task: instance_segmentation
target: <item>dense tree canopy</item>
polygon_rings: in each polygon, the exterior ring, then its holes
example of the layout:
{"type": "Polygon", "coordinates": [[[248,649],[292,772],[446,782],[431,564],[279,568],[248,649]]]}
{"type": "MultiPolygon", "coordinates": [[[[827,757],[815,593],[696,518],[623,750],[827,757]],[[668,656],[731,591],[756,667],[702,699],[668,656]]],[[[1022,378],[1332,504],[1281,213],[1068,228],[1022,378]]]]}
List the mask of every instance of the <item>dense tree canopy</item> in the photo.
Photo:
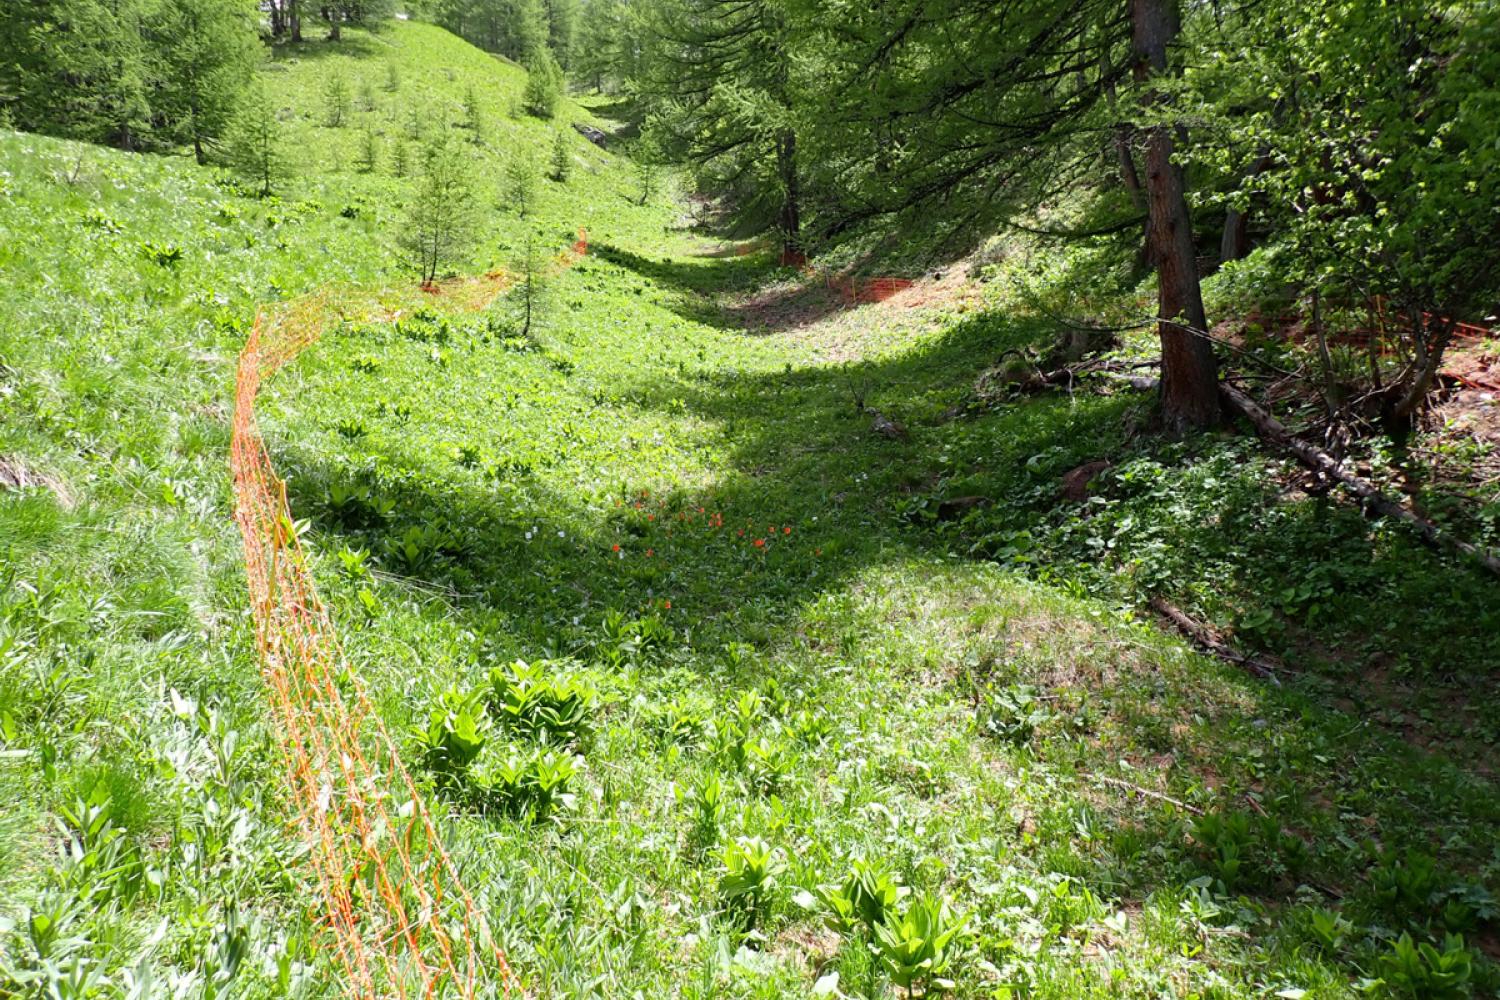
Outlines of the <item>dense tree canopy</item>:
{"type": "Polygon", "coordinates": [[[1452,325],[1419,318],[1475,316],[1495,308],[1500,289],[1500,225],[1497,9],[1492,0],[1226,4],[1182,5],[1175,0],[902,0],[865,7],[830,0],[654,0],[644,5],[650,31],[628,76],[654,116],[664,154],[694,166],[704,189],[718,195],[741,223],[776,227],[789,247],[810,235],[815,251],[868,232],[899,233],[903,244],[950,256],[1006,226],[1039,227],[1066,239],[1136,234],[1119,245],[1121,264],[1146,263],[1157,273],[1167,421],[1187,427],[1218,419],[1199,270],[1251,255],[1243,269],[1268,290],[1291,282],[1351,307],[1389,301],[1414,320],[1400,346],[1411,362],[1386,388],[1387,415],[1404,421],[1425,395],[1452,325]]]}
{"type": "Polygon", "coordinates": [[[134,148],[165,148],[188,142],[202,151],[202,142],[222,133],[258,60],[254,0],[25,0],[0,9],[0,104],[20,128],[134,148]]]}

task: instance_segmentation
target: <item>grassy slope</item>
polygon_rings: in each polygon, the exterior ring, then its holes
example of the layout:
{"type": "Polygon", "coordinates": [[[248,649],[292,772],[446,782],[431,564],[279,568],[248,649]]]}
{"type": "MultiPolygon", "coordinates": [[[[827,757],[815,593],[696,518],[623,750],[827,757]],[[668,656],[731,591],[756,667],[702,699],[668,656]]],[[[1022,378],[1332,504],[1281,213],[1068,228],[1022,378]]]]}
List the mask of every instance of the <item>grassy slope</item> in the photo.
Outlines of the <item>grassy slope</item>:
{"type": "MultiPolygon", "coordinates": [[[[394,728],[421,721],[443,687],[477,685],[492,662],[565,656],[602,694],[571,809],[540,825],[461,808],[454,844],[535,995],[799,997],[831,970],[852,995],[869,980],[866,955],[792,902],[798,889],[841,879],[852,857],[870,857],[969,912],[969,952],[950,970],[960,996],[994,996],[1003,982],[1030,996],[1261,996],[1290,986],[1345,997],[1400,929],[1441,926],[1439,890],[1495,880],[1495,789],[1457,754],[1422,754],[1312,679],[1277,690],[1205,661],[1122,610],[1096,577],[1064,558],[1007,569],[967,558],[972,541],[1046,527],[1054,473],[1121,441],[1128,398],[1045,399],[955,424],[938,422],[983,358],[1046,333],[1039,325],[929,310],[892,328],[878,308],[789,330],[746,330],[721,299],[765,277],[758,258],[713,258],[671,228],[669,206],[632,207],[629,171],[577,140],[580,170],[525,223],[499,213],[476,266],[506,261],[530,225],[550,247],[586,223],[596,253],[545,286],[539,345],[515,339],[512,302],[475,321],[339,329],[264,390],[263,421],[348,645],[394,728]],[[767,838],[783,862],[755,943],[741,950],[718,889],[722,845],[745,835],[767,838]],[[910,447],[870,437],[829,354],[859,357],[853,374],[914,427],[910,447]],[[938,488],[1005,496],[997,522],[941,530],[923,523],[920,500],[938,488]],[[1378,847],[1438,854],[1438,876],[1403,899],[1378,847]],[[1162,790],[1226,820],[1224,833],[1108,780],[1162,790]],[[1316,913],[1333,905],[1352,923],[1339,942],[1319,938],[1316,913]],[[700,809],[694,792],[715,776],[729,789],[722,811],[700,809]],[[387,508],[381,515],[337,500],[350,485],[387,508]]],[[[240,983],[248,993],[284,994],[262,957],[314,958],[278,935],[299,925],[297,860],[280,821],[228,510],[226,397],[233,354],[255,303],[334,280],[390,281],[382,241],[397,218],[398,181],[352,171],[357,132],[318,127],[321,80],[333,64],[374,83],[389,139],[413,102],[453,114],[469,82],[486,89],[492,165],[521,145],[544,155],[551,132],[506,118],[520,72],[422,26],[404,26],[339,50],[311,42],[274,73],[310,176],[276,206],[238,198],[186,163],[127,157],[19,135],[0,139],[8,207],[0,260],[14,278],[0,293],[0,454],[22,456],[69,485],[72,508],[42,490],[0,494],[5,567],[0,707],[13,721],[0,774],[8,798],[0,870],[11,909],[51,895],[108,970],[130,963],[161,916],[171,928],[151,960],[168,975],[212,974],[227,905],[255,918],[240,983]],[[161,893],[51,863],[47,816],[102,782],[132,851],[170,877],[161,893]],[[138,255],[142,241],[180,244],[185,260],[165,270],[138,255]],[[173,713],[172,688],[221,712],[173,713]],[[402,62],[397,94],[381,91],[390,59],[402,62]]],[[[1194,454],[1165,453],[1151,480],[1185,485],[1227,475],[1194,454]]],[[[24,965],[32,946],[12,935],[6,954],[24,965]]],[[[316,960],[307,989],[331,993],[316,960]]],[[[500,757],[512,741],[495,733],[485,754],[500,757]]],[[[1161,545],[1193,542],[1179,524],[1161,545]]]]}

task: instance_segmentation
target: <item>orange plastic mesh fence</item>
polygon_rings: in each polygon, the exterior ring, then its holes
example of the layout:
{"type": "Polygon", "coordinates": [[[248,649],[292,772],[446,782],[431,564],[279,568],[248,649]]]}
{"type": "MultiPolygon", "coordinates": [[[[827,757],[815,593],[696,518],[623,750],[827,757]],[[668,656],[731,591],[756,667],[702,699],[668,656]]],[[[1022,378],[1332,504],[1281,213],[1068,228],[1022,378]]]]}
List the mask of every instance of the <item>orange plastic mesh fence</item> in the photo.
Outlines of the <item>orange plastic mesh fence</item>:
{"type": "MultiPolygon", "coordinates": [[[[314,342],[329,325],[348,318],[391,319],[407,308],[433,301],[450,310],[481,310],[507,287],[508,276],[498,272],[417,290],[371,293],[354,289],[327,288],[258,315],[238,362],[230,461],[256,636],[297,823],[305,840],[318,893],[317,920],[328,931],[347,995],[360,998],[508,996],[520,987],[444,845],[440,831],[360,679],[345,656],[327,610],[318,597],[288,504],[285,482],[276,475],[256,421],[254,405],[262,381],[314,342]]],[[[569,267],[587,252],[587,234],[581,229],[577,240],[558,263],[569,267]]]]}

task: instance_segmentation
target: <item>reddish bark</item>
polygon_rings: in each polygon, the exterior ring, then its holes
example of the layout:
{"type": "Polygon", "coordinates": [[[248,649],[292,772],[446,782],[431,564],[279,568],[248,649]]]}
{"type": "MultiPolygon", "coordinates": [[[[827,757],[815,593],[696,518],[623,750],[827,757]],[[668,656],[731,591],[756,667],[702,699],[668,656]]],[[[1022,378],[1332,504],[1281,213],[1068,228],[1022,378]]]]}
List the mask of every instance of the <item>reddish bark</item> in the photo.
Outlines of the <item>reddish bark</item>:
{"type": "MultiPolygon", "coordinates": [[[[1146,128],[1145,189],[1149,217],[1148,232],[1150,253],[1158,278],[1158,331],[1162,349],[1161,401],[1164,421],[1173,432],[1213,426],[1221,419],[1215,358],[1207,334],[1207,322],[1202,299],[1182,169],[1172,161],[1175,144],[1173,129],[1161,123],[1146,128]]],[[[1167,50],[1180,29],[1177,0],[1132,0],[1133,45],[1136,59],[1135,76],[1141,84],[1168,71],[1167,50]]],[[[1141,98],[1148,108],[1156,102],[1156,95],[1148,90],[1141,98]]]]}

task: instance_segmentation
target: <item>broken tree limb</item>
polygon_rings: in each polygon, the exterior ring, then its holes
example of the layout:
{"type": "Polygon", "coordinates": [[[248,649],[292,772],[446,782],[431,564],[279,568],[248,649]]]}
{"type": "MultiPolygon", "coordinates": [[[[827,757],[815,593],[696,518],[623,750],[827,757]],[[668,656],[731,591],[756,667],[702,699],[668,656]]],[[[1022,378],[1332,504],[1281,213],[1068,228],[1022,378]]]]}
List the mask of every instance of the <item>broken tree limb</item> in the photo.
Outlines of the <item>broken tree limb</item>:
{"type": "Polygon", "coordinates": [[[1172,622],[1177,628],[1205,650],[1213,655],[1239,666],[1258,677],[1270,680],[1278,686],[1277,667],[1264,660],[1241,653],[1229,646],[1212,633],[1210,629],[1193,619],[1179,608],[1160,596],[1153,596],[1149,602],[1152,608],[1172,622]]]}
{"type": "Polygon", "coordinates": [[[1101,783],[1125,790],[1148,798],[1167,803],[1193,815],[1200,816],[1204,815],[1204,810],[1200,808],[1173,797],[1118,778],[1102,775],[1094,775],[1095,779],[1101,783]]]}
{"type": "Polygon", "coordinates": [[[1223,381],[1220,385],[1221,396],[1228,408],[1249,420],[1263,436],[1289,451],[1305,464],[1340,483],[1360,500],[1366,511],[1397,520],[1413,528],[1424,541],[1437,548],[1447,547],[1475,560],[1493,573],[1500,575],[1500,557],[1475,545],[1453,537],[1429,520],[1418,515],[1386,496],[1373,484],[1344,469],[1341,462],[1322,449],[1297,437],[1266,410],[1235,386],[1223,381]]]}
{"type": "Polygon", "coordinates": [[[1153,361],[1130,363],[1107,361],[1089,361],[1063,367],[1050,371],[1038,371],[1030,381],[1034,388],[1062,386],[1070,387],[1083,376],[1100,376],[1124,383],[1135,389],[1148,391],[1157,388],[1160,379],[1132,374],[1135,370],[1159,366],[1159,361],[1153,361]]]}

